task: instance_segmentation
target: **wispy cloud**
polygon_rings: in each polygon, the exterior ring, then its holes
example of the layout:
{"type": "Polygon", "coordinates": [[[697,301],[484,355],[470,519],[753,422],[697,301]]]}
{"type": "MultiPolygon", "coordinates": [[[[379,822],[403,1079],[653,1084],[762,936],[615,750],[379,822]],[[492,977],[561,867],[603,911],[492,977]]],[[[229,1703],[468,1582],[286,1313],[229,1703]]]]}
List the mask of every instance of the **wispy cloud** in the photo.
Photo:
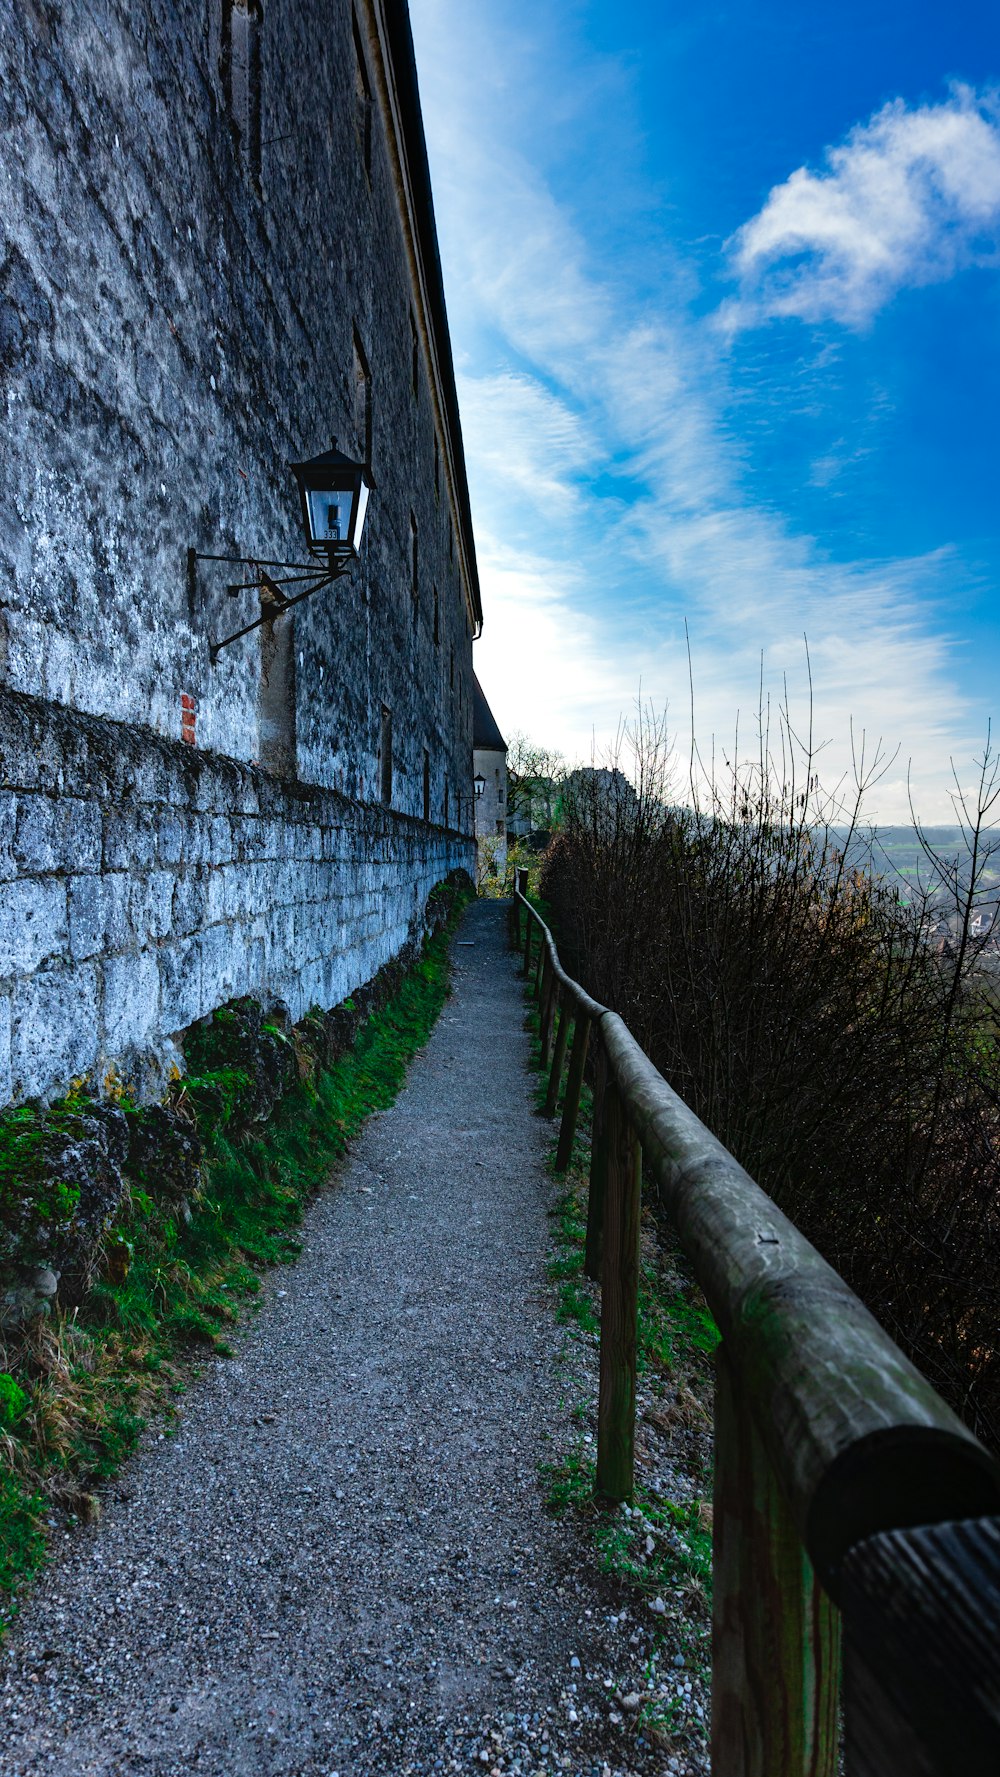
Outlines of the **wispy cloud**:
{"type": "MultiPolygon", "coordinates": [[[[669,710],[683,741],[689,703],[684,624],[690,626],[699,732],[731,740],[741,707],[741,733],[751,736],[761,670],[780,689],[786,676],[801,710],[807,695],[803,633],[809,636],[817,734],[834,737],[824,770],[836,780],[850,760],[850,723],[901,746],[930,795],[925,807],[943,813],[948,751],[973,751],[954,678],[948,602],[962,585],[963,565],[949,549],[906,560],[835,560],[780,509],[747,496],[743,447],[728,421],[727,345],[715,325],[692,317],[678,288],[664,288],[655,302],[632,295],[647,284],[621,256],[604,259],[587,225],[544,177],[538,131],[552,68],[536,65],[499,6],[470,9],[458,0],[411,0],[460,386],[486,621],[476,665],[502,728],[523,728],[574,756],[605,746],[640,691],[669,710]],[[507,80],[496,71],[503,56],[512,58],[507,80]]],[[[881,815],[907,818],[903,772],[880,793],[881,815]]]]}
{"type": "Polygon", "coordinates": [[[576,479],[593,461],[599,449],[583,417],[557,395],[542,386],[536,379],[507,369],[466,383],[460,378],[466,451],[508,504],[508,534],[519,532],[525,507],[533,524],[539,508],[545,506],[552,517],[565,522],[580,508],[581,493],[576,479]]]}
{"type": "Polygon", "coordinates": [[[723,307],[723,320],[731,327],[748,326],[773,316],[794,316],[813,322],[832,320],[854,327],[865,325],[901,288],[942,281],[968,265],[997,261],[1000,218],[1000,117],[996,94],[979,95],[967,87],[957,87],[946,102],[910,108],[898,98],[851,132],[844,144],[826,150],[826,167],[818,173],[801,166],[770,193],[761,211],[738,230],[730,245],[741,294],[723,307]]]}

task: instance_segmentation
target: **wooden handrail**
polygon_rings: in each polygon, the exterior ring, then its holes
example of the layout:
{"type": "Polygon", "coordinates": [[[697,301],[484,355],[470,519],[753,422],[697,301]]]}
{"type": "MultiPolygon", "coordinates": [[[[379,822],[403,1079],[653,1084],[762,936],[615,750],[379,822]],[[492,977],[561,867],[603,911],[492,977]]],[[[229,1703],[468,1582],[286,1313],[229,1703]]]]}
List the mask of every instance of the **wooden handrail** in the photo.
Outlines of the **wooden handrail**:
{"type": "MultiPolygon", "coordinates": [[[[624,1409],[634,1414],[634,1333],[622,1326],[623,1314],[635,1314],[634,1247],[640,1168],[627,1159],[633,1139],[722,1334],[716,1426],[715,1588],[713,1659],[713,1768],[726,1777],[818,1777],[836,1770],[837,1623],[830,1599],[840,1601],[848,1569],[852,1598],[865,1592],[857,1567],[865,1548],[878,1552],[883,1535],[1000,1514],[1000,1466],[904,1355],[855,1294],[664,1080],[617,1014],[592,999],[562,968],[551,932],[527,898],[520,874],[513,899],[516,919],[537,930],[554,995],[598,1045],[587,1271],[602,1278],[602,1301],[613,1303],[610,1337],[626,1357],[616,1365],[602,1353],[598,1475],[604,1497],[629,1496],[634,1427],[621,1424],[624,1409]],[[797,1626],[788,1656],[792,1688],[768,1666],[785,1642],[767,1617],[776,1611],[797,1626]],[[781,1702],[770,1714],[760,1702],[769,1685],[781,1702]]],[[[848,1671],[873,1671],[880,1658],[868,1592],[862,1651],[848,1638],[848,1671]]],[[[567,1165],[573,1133],[566,1144],[565,1110],[557,1163],[567,1165]]],[[[912,1769],[941,1777],[953,1767],[931,1761],[912,1769]]],[[[991,1745],[1000,1760],[1000,1685],[991,1745]]],[[[904,1769],[892,1762],[888,1714],[884,1772],[904,1769]]],[[[559,1083],[554,1062],[547,1103],[555,1109],[559,1083]]],[[[898,1698],[898,1674],[877,1692],[898,1698]]]]}

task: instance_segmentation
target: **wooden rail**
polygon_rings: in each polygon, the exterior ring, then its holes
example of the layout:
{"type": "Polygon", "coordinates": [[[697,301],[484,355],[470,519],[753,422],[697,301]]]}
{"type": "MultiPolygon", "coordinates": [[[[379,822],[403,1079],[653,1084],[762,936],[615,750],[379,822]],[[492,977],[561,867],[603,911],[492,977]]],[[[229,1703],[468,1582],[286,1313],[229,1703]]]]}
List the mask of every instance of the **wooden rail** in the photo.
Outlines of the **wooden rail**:
{"type": "Polygon", "coordinates": [[[570,1161],[588,1049],[595,1087],[585,1269],[602,1287],[597,1493],[611,1503],[629,1498],[633,1489],[639,1222],[642,1173],[653,1180],[723,1337],[717,1359],[713,1556],[712,1768],[717,1777],[835,1777],[842,1705],[847,1777],[997,1777],[1000,1772],[1000,1466],[903,1354],[843,1281],[666,1083],[616,1014],[595,1001],[563,971],[550,930],[527,899],[521,871],[511,908],[511,935],[539,999],[543,1064],[550,1068],[545,1109],[557,1112],[571,1022],[573,1037],[559,1133],[557,1167],[570,1161]]]}

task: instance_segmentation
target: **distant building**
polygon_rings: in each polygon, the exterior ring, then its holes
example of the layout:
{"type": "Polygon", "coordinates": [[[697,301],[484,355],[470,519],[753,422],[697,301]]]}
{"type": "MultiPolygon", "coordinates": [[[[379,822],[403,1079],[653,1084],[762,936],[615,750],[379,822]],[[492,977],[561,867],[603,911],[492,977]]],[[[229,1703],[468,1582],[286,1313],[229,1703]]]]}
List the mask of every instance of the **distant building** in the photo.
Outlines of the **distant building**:
{"type": "Polygon", "coordinates": [[[578,768],[568,774],[561,787],[563,813],[572,817],[595,836],[609,838],[619,830],[622,823],[634,818],[639,806],[639,800],[634,786],[620,769],[590,766],[578,768]]]}
{"type": "Polygon", "coordinates": [[[477,678],[473,679],[473,724],[474,774],[476,781],[475,822],[480,880],[489,875],[504,876],[507,858],[507,747],[477,678]]]}

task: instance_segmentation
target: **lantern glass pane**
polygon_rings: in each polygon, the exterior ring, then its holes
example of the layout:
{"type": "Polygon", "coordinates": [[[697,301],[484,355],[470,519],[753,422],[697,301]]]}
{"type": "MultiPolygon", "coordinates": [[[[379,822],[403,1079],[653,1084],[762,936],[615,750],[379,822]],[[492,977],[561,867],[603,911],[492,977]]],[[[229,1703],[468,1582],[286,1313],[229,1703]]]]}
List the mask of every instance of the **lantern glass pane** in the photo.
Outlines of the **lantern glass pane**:
{"type": "Polygon", "coordinates": [[[362,479],[359,487],[357,513],[352,541],[354,548],[359,549],[364,527],[370,490],[368,484],[362,479]]]}
{"type": "Polygon", "coordinates": [[[311,540],[318,543],[344,542],[349,540],[350,519],[353,496],[353,489],[308,489],[307,494],[311,540]]]}

